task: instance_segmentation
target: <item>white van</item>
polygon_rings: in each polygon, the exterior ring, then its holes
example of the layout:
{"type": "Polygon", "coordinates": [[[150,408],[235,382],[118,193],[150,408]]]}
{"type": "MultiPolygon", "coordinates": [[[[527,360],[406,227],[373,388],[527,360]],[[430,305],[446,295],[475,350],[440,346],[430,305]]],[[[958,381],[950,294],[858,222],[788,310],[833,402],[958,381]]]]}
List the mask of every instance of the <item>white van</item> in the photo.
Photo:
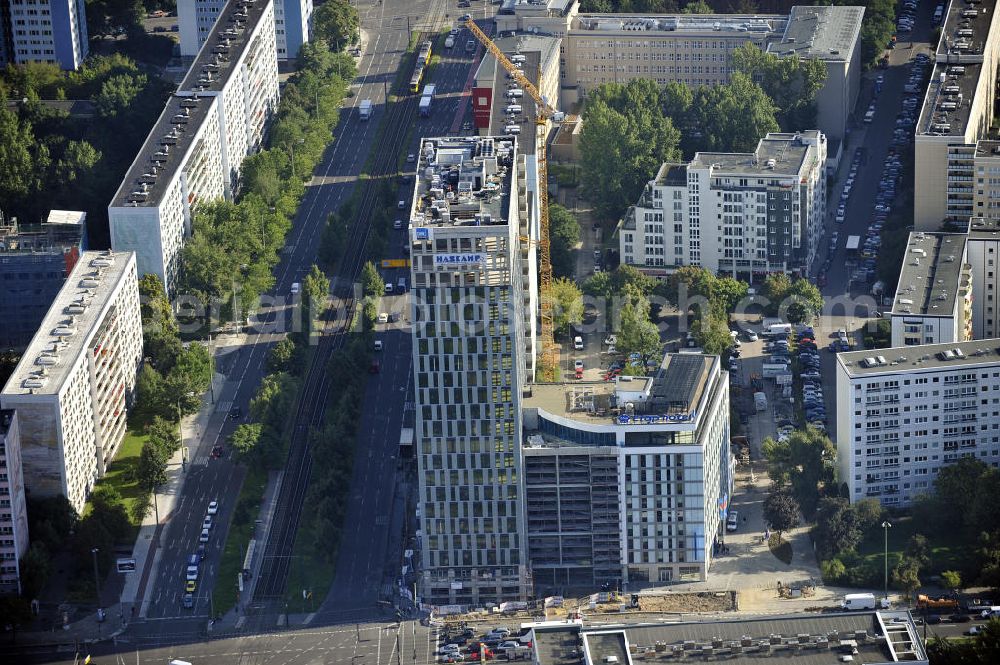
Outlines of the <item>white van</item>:
{"type": "Polygon", "coordinates": [[[504,128],[505,133],[519,135],[521,131],[521,127],[518,125],[509,125],[504,128]]]}
{"type": "Polygon", "coordinates": [[[522,111],[522,107],[517,104],[513,104],[506,107],[505,112],[508,114],[520,114],[522,111]]]}
{"type": "Polygon", "coordinates": [[[882,599],[877,601],[873,593],[861,593],[857,594],[849,594],[845,595],[844,600],[841,604],[842,611],[853,611],[874,610],[877,606],[883,609],[889,608],[889,603],[887,599],[882,599]]]}
{"type": "Polygon", "coordinates": [[[1000,617],[1000,606],[991,606],[987,609],[983,609],[980,616],[984,619],[995,617],[1000,617]]]}
{"type": "Polygon", "coordinates": [[[445,40],[444,44],[446,48],[450,48],[454,47],[455,42],[455,38],[453,35],[449,35],[445,40]]]}
{"type": "Polygon", "coordinates": [[[873,120],[874,115],[874,111],[869,110],[865,113],[863,121],[866,124],[871,124],[873,120]]]}
{"type": "Polygon", "coordinates": [[[726,526],[726,530],[731,532],[737,530],[739,521],[738,511],[730,510],[728,516],[726,526]]]}
{"type": "Polygon", "coordinates": [[[301,291],[301,284],[297,282],[296,282],[291,285],[291,294],[294,295],[298,295],[301,291]]]}
{"type": "Polygon", "coordinates": [[[523,95],[523,90],[519,88],[513,88],[507,91],[506,95],[511,98],[521,98],[523,95]]]}
{"type": "Polygon", "coordinates": [[[583,340],[581,336],[574,336],[574,350],[584,350],[584,345],[583,340]]]}

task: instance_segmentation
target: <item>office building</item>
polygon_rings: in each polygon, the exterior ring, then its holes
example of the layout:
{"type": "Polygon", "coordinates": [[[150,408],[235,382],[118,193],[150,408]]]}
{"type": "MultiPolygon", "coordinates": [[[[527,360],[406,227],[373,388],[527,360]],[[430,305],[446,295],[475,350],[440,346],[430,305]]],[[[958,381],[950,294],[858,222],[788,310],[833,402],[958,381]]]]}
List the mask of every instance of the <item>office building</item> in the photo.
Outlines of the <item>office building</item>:
{"type": "Polygon", "coordinates": [[[47,0],[41,3],[34,0],[0,0],[0,64],[54,63],[64,70],[76,70],[82,65],[89,52],[85,0],[47,0]]]}
{"type": "MultiPolygon", "coordinates": [[[[527,376],[533,377],[537,368],[538,344],[538,242],[540,235],[540,206],[537,149],[539,130],[535,123],[535,102],[491,55],[486,52],[475,75],[472,92],[474,125],[478,133],[489,137],[517,132],[518,144],[516,167],[519,234],[521,241],[523,279],[525,364],[527,376]],[[520,109],[516,113],[507,113],[516,107],[520,109]]],[[[551,104],[557,103],[559,84],[559,43],[555,38],[533,35],[518,35],[495,39],[496,46],[523,70],[525,76],[551,104]]],[[[545,127],[546,132],[553,125],[550,121],[545,127]]]]}
{"type": "Polygon", "coordinates": [[[654,276],[663,277],[679,266],[693,265],[749,281],[759,281],[772,272],[807,274],[817,255],[826,208],[825,166],[827,146],[826,137],[817,130],[795,133],[769,133],[752,153],[697,153],[690,163],[664,163],[654,179],[648,183],[636,205],[627,210],[618,235],[622,261],[654,276]]]}
{"type": "Polygon", "coordinates": [[[530,396],[523,400],[525,440],[523,455],[528,554],[536,590],[568,588],[635,588],[670,582],[706,580],[716,547],[724,537],[725,510],[733,484],[733,458],[730,451],[728,374],[720,368],[720,357],[697,354],[667,354],[656,374],[648,377],[619,377],[614,381],[589,381],[530,385],[530,396]]]}
{"type": "Polygon", "coordinates": [[[552,35],[558,37],[564,37],[568,31],[572,20],[579,12],[579,0],[501,0],[494,18],[497,34],[504,34],[518,32],[552,35]]]}
{"type": "Polygon", "coordinates": [[[17,410],[20,434],[22,464],[26,491],[35,496],[65,495],[74,509],[81,513],[95,480],[103,476],[126,434],[127,405],[134,390],[137,370],[142,357],[142,336],[135,254],[131,253],[85,252],[67,279],[0,396],[0,407],[17,410]]]}
{"type": "Polygon", "coordinates": [[[987,339],[1000,337],[1000,310],[998,282],[998,261],[1000,261],[1000,220],[975,217],[970,220],[966,246],[967,260],[972,272],[972,339],[987,339]]]}
{"type": "Polygon", "coordinates": [[[973,160],[975,179],[973,216],[1000,223],[1000,141],[994,140],[984,140],[978,142],[973,160]]]}
{"type": "MultiPolygon", "coordinates": [[[[308,42],[313,6],[312,0],[275,0],[273,11],[275,34],[274,43],[278,60],[295,59],[303,43],[308,42]]],[[[182,56],[193,57],[197,55],[211,34],[218,16],[223,12],[228,0],[178,0],[177,8],[182,56]]]]}
{"type": "Polygon", "coordinates": [[[931,491],[940,468],[965,456],[973,456],[993,466],[1000,462],[1000,339],[991,339],[841,353],[836,356],[836,440],[838,451],[838,482],[848,486],[851,501],[874,497],[886,506],[907,505],[917,496],[931,491]]]}
{"type": "Polygon", "coordinates": [[[612,627],[604,623],[587,627],[578,621],[559,621],[541,622],[530,626],[531,662],[540,665],[595,665],[599,663],[677,662],[691,664],[727,662],[733,665],[744,665],[771,660],[790,665],[814,665],[850,662],[884,665],[904,662],[916,665],[928,665],[929,659],[920,636],[921,631],[908,610],[840,613],[810,613],[758,617],[746,616],[698,621],[681,620],[668,622],[653,618],[636,624],[624,623],[612,627]]]}
{"type": "Polygon", "coordinates": [[[235,0],[229,3],[175,94],[171,96],[108,208],[112,247],[117,251],[135,251],[139,274],[155,273],[172,294],[178,270],[179,251],[190,234],[192,215],[200,202],[232,198],[239,188],[239,172],[244,158],[260,149],[269,123],[277,109],[279,95],[273,27],[273,6],[271,0],[235,0]]]}
{"type": "Polygon", "coordinates": [[[522,391],[526,383],[523,337],[523,273],[516,171],[518,146],[515,136],[424,138],[418,154],[417,175],[408,228],[413,299],[413,357],[416,417],[414,446],[419,475],[418,501],[421,567],[420,594],[423,603],[480,606],[500,600],[524,599],[531,590],[525,553],[520,419],[522,391]]]}
{"type": "Polygon", "coordinates": [[[11,410],[0,410],[0,594],[21,594],[19,564],[29,545],[28,525],[25,502],[25,491],[22,472],[20,434],[16,412],[11,410]]]}
{"type": "Polygon", "coordinates": [[[985,143],[985,154],[980,154],[978,142],[989,138],[995,112],[995,87],[1000,59],[1000,23],[996,17],[996,0],[985,0],[977,4],[950,3],[942,25],[929,84],[915,130],[914,225],[916,230],[938,231],[945,222],[967,222],[970,217],[988,214],[980,190],[985,190],[977,180],[981,177],[976,161],[991,156],[993,143],[985,143]]]}
{"type": "Polygon", "coordinates": [[[844,138],[849,117],[858,96],[862,66],[859,33],[865,8],[845,6],[796,6],[786,15],[750,15],[728,14],[698,15],[579,14],[572,18],[564,40],[564,95],[567,103],[584,99],[590,90],[603,83],[614,82],[623,83],[634,78],[649,78],[662,85],[675,80],[695,86],[727,83],[732,70],[731,52],[748,42],[780,57],[816,58],[827,66],[827,78],[817,97],[817,126],[827,137],[838,143],[844,138]]]}
{"type": "Polygon", "coordinates": [[[966,234],[954,234],[913,232],[909,234],[897,289],[890,314],[891,326],[891,347],[960,342],[973,338],[973,274],[966,255],[966,234]]]}
{"type": "Polygon", "coordinates": [[[86,245],[86,214],[82,212],[51,210],[45,223],[30,225],[20,224],[16,218],[4,218],[0,213],[0,322],[0,348],[21,350],[30,342],[45,314],[86,245]]]}

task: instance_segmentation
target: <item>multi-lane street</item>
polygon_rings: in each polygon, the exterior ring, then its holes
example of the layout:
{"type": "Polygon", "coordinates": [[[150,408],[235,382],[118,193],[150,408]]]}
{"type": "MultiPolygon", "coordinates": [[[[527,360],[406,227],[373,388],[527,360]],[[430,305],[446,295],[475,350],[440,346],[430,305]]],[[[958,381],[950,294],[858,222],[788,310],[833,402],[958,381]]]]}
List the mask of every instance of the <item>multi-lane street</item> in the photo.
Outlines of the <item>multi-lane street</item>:
{"type": "MultiPolygon", "coordinates": [[[[219,558],[244,471],[225,454],[221,460],[210,457],[213,446],[224,441],[240,422],[226,417],[233,406],[245,412],[262,377],[267,350],[283,333],[253,320],[226,370],[227,381],[216,402],[217,408],[200,440],[192,444],[191,461],[184,489],[161,536],[159,556],[145,593],[145,618],[134,621],[129,632],[140,643],[176,642],[204,634],[212,609],[210,593],[217,581],[219,558]],[[198,550],[198,540],[208,501],[220,500],[220,507],[202,565],[194,609],[181,606],[187,557],[198,550]]],[[[380,372],[369,379],[365,403],[379,407],[365,409],[359,432],[349,510],[337,566],[337,578],[332,591],[315,616],[315,623],[378,616],[378,600],[392,596],[401,560],[406,478],[399,467],[397,450],[410,376],[411,356],[406,296],[387,296],[381,309],[405,313],[401,321],[378,331],[385,344],[380,372]]],[[[326,218],[350,196],[375,141],[390,85],[409,41],[408,30],[439,30],[449,24],[450,3],[440,0],[407,1],[362,4],[360,10],[365,38],[354,95],[346,101],[334,140],[314,174],[296,217],[276,275],[275,297],[287,297],[293,282],[300,281],[314,260],[326,218]],[[371,121],[362,123],[355,108],[364,98],[373,100],[375,112],[371,121]]],[[[394,150],[416,152],[419,136],[448,133],[468,104],[462,94],[473,59],[462,50],[444,53],[429,82],[437,83],[439,92],[431,118],[416,119],[408,144],[394,150]]],[[[390,258],[402,257],[403,231],[393,231],[396,236],[387,245],[390,258]]],[[[273,615],[247,623],[247,630],[276,624],[273,615]]],[[[395,282],[407,272],[387,270],[385,280],[395,282]]],[[[400,188],[399,199],[409,201],[411,184],[400,188]]]]}

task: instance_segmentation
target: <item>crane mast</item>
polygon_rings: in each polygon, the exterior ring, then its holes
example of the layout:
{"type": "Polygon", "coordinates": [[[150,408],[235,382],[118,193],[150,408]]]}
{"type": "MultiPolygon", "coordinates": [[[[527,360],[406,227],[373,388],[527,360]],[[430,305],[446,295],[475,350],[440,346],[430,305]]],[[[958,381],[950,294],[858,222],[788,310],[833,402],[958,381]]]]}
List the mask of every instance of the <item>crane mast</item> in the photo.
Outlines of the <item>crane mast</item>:
{"type": "Polygon", "coordinates": [[[558,366],[558,353],[554,341],[554,331],[551,253],[550,248],[548,192],[547,187],[546,123],[551,118],[558,118],[561,114],[548,103],[539,91],[478,26],[471,18],[465,24],[475,37],[535,102],[536,114],[535,121],[538,137],[536,149],[539,193],[540,235],[538,242],[539,260],[539,281],[540,337],[543,372],[556,373],[558,366]]]}

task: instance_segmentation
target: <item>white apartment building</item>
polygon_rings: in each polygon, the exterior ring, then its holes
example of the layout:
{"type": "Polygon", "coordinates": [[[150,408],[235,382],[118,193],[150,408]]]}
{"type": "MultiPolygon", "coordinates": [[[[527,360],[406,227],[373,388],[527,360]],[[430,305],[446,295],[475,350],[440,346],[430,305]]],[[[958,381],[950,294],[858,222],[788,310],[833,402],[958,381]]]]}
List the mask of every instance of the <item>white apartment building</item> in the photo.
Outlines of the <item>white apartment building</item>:
{"type": "Polygon", "coordinates": [[[89,54],[85,1],[79,0],[0,0],[0,65],[8,63],[23,64],[31,62],[55,63],[63,70],[77,70],[89,54]]]}
{"type": "Polygon", "coordinates": [[[108,463],[113,459],[126,434],[127,406],[135,386],[137,371],[142,358],[142,335],[135,253],[85,252],[73,269],[0,396],[0,407],[17,410],[20,431],[21,451],[25,488],[34,496],[65,495],[76,511],[82,511],[95,480],[104,475],[108,463]]]}
{"type": "Polygon", "coordinates": [[[0,594],[20,594],[21,590],[20,584],[19,563],[22,556],[27,552],[29,544],[28,525],[25,502],[25,491],[22,470],[19,425],[16,412],[11,410],[0,410],[0,594]]]}
{"type": "Polygon", "coordinates": [[[967,235],[961,234],[911,232],[908,238],[897,289],[890,314],[892,347],[952,343],[973,339],[973,271],[967,260],[967,235]]]}
{"type": "Polygon", "coordinates": [[[995,223],[1000,221],[1000,141],[990,140],[982,140],[977,143],[973,163],[975,174],[975,183],[973,199],[973,216],[985,219],[995,223]]]}
{"type": "Polygon", "coordinates": [[[523,400],[525,437],[524,458],[525,507],[528,554],[536,591],[569,587],[598,588],[604,584],[633,589],[665,582],[706,581],[716,545],[723,544],[725,515],[733,484],[734,460],[730,452],[728,375],[721,369],[719,357],[696,354],[667,354],[655,375],[648,377],[619,377],[614,383],[601,381],[530,385],[530,396],[523,400]]]}
{"type": "Polygon", "coordinates": [[[177,275],[179,252],[190,232],[192,216],[199,202],[232,198],[239,188],[239,171],[245,157],[261,149],[269,122],[278,108],[279,94],[273,24],[273,3],[269,0],[234,0],[227,5],[210,36],[146,140],[109,207],[109,218],[112,246],[117,250],[136,251],[140,274],[155,273],[172,293],[177,275]]]}
{"type": "MultiPolygon", "coordinates": [[[[988,209],[979,205],[984,183],[976,181],[981,177],[976,161],[989,155],[979,153],[977,143],[988,136],[995,112],[995,88],[1000,60],[1000,22],[996,17],[996,0],[985,0],[974,5],[956,2],[950,3],[942,27],[931,76],[915,131],[914,226],[916,230],[938,230],[945,221],[967,222],[970,217],[987,215],[988,209]]],[[[990,150],[996,145],[988,142],[985,147],[990,150]]]]}
{"type": "Polygon", "coordinates": [[[817,254],[826,210],[825,168],[827,143],[822,131],[812,130],[793,134],[771,133],[761,140],[754,153],[697,153],[689,164],[663,164],[654,180],[649,182],[636,205],[627,211],[618,234],[622,261],[654,276],[663,277],[682,265],[702,266],[716,273],[754,281],[772,272],[807,273],[817,254]]]}
{"type": "MultiPolygon", "coordinates": [[[[275,47],[278,60],[295,59],[303,43],[309,41],[313,0],[277,0],[274,4],[275,47]]],[[[177,8],[182,56],[195,57],[212,32],[215,22],[224,9],[229,0],[177,0],[177,8]]],[[[259,3],[263,0],[251,0],[259,3]]]]}
{"type": "Polygon", "coordinates": [[[988,339],[1000,337],[1000,281],[998,277],[998,261],[1000,261],[1000,220],[975,217],[970,220],[967,241],[967,262],[971,266],[972,276],[972,339],[988,339]]]}
{"type": "Polygon", "coordinates": [[[522,392],[526,379],[523,339],[523,276],[516,171],[518,146],[516,136],[428,138],[422,139],[408,232],[411,260],[414,383],[415,389],[415,452],[419,473],[418,518],[420,531],[421,603],[480,606],[499,601],[525,599],[531,590],[525,553],[520,419],[522,392]]]}
{"type": "Polygon", "coordinates": [[[931,491],[940,468],[965,456],[973,456],[995,466],[1000,462],[1000,339],[985,340],[850,352],[837,354],[836,395],[836,440],[838,452],[838,481],[848,486],[851,501],[874,497],[887,506],[908,505],[917,495],[931,491]]]}

